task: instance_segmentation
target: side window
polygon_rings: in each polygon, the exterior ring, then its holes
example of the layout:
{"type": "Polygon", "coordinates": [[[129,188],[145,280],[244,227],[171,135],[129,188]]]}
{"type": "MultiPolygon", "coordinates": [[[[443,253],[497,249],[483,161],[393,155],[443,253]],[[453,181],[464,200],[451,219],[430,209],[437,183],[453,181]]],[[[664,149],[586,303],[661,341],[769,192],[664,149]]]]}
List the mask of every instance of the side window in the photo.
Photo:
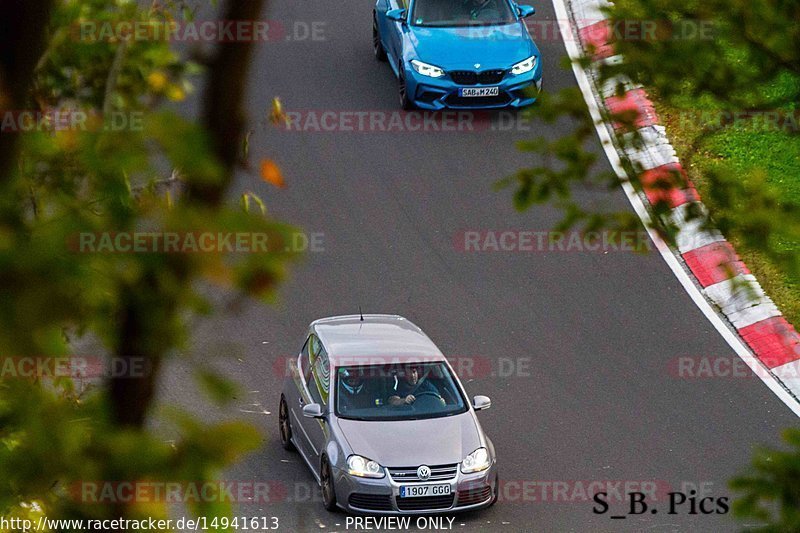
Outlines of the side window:
{"type": "Polygon", "coordinates": [[[307,349],[309,353],[309,364],[302,368],[304,379],[308,385],[313,377],[311,371],[320,349],[320,343],[317,337],[312,334],[309,338],[307,344],[307,349]]]}
{"type": "Polygon", "coordinates": [[[323,346],[320,345],[320,351],[313,366],[313,371],[316,383],[318,387],[320,395],[321,395],[322,403],[327,405],[329,393],[331,376],[330,371],[330,365],[328,355],[323,346]]]}
{"type": "Polygon", "coordinates": [[[397,1],[399,8],[406,9],[408,8],[408,0],[397,0],[397,1]]]}
{"type": "Polygon", "coordinates": [[[301,375],[305,375],[310,366],[309,355],[309,349],[310,341],[311,337],[309,337],[304,344],[301,351],[299,359],[299,370],[301,375]]]}
{"type": "Polygon", "coordinates": [[[310,394],[314,402],[323,405],[327,405],[330,383],[330,367],[328,355],[318,338],[313,335],[309,338],[310,364],[308,370],[304,369],[305,380],[310,394]]]}

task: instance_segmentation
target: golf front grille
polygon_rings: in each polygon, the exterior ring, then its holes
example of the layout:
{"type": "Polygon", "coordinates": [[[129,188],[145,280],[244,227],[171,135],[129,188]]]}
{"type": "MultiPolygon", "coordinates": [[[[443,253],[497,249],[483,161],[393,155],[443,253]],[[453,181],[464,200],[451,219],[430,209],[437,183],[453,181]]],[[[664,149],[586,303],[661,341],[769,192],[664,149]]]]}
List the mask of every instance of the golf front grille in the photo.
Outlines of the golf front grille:
{"type": "Polygon", "coordinates": [[[365,510],[384,511],[388,511],[392,510],[391,495],[352,493],[349,498],[349,506],[365,510]]]}
{"type": "Polygon", "coordinates": [[[436,510],[448,509],[453,506],[454,497],[453,493],[448,495],[443,495],[408,498],[397,498],[397,505],[400,510],[407,511],[436,510]]]}
{"type": "Polygon", "coordinates": [[[399,483],[420,482],[426,482],[447,481],[453,479],[456,475],[458,467],[458,463],[454,464],[430,466],[431,474],[427,479],[420,479],[417,474],[417,467],[388,467],[389,473],[394,481],[399,483]]]}

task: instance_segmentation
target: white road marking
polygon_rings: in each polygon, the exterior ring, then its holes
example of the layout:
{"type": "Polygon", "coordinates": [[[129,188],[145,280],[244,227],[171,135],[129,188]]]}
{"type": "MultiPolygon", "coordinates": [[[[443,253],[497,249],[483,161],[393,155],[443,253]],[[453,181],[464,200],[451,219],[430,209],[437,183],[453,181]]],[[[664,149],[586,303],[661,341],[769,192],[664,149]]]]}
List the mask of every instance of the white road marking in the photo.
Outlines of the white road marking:
{"type": "Polygon", "coordinates": [[[239,412],[245,413],[265,415],[271,415],[271,412],[265,408],[260,402],[256,402],[247,405],[246,408],[239,408],[239,412]]]}

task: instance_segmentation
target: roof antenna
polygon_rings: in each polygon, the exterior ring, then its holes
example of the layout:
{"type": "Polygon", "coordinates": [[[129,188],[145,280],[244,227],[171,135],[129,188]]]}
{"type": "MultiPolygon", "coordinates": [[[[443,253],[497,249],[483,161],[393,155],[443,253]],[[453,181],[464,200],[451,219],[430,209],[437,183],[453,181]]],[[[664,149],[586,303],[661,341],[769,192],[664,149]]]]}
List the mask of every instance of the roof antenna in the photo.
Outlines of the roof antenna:
{"type": "Polygon", "coordinates": [[[360,321],[363,322],[364,320],[364,318],[362,310],[360,304],[359,307],[360,321]]]}

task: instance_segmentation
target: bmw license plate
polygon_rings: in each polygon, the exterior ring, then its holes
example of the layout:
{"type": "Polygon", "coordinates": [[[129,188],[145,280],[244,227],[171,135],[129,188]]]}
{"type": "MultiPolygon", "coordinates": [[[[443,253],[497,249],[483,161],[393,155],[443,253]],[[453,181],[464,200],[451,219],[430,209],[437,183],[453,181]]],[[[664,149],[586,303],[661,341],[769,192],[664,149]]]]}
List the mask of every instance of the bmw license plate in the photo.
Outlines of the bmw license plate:
{"type": "Polygon", "coordinates": [[[465,88],[459,88],[458,93],[460,97],[474,97],[499,96],[499,87],[493,87],[465,88]]]}
{"type": "Polygon", "coordinates": [[[451,486],[448,484],[442,484],[438,485],[422,485],[400,486],[400,497],[405,498],[447,495],[451,494],[451,486]]]}

